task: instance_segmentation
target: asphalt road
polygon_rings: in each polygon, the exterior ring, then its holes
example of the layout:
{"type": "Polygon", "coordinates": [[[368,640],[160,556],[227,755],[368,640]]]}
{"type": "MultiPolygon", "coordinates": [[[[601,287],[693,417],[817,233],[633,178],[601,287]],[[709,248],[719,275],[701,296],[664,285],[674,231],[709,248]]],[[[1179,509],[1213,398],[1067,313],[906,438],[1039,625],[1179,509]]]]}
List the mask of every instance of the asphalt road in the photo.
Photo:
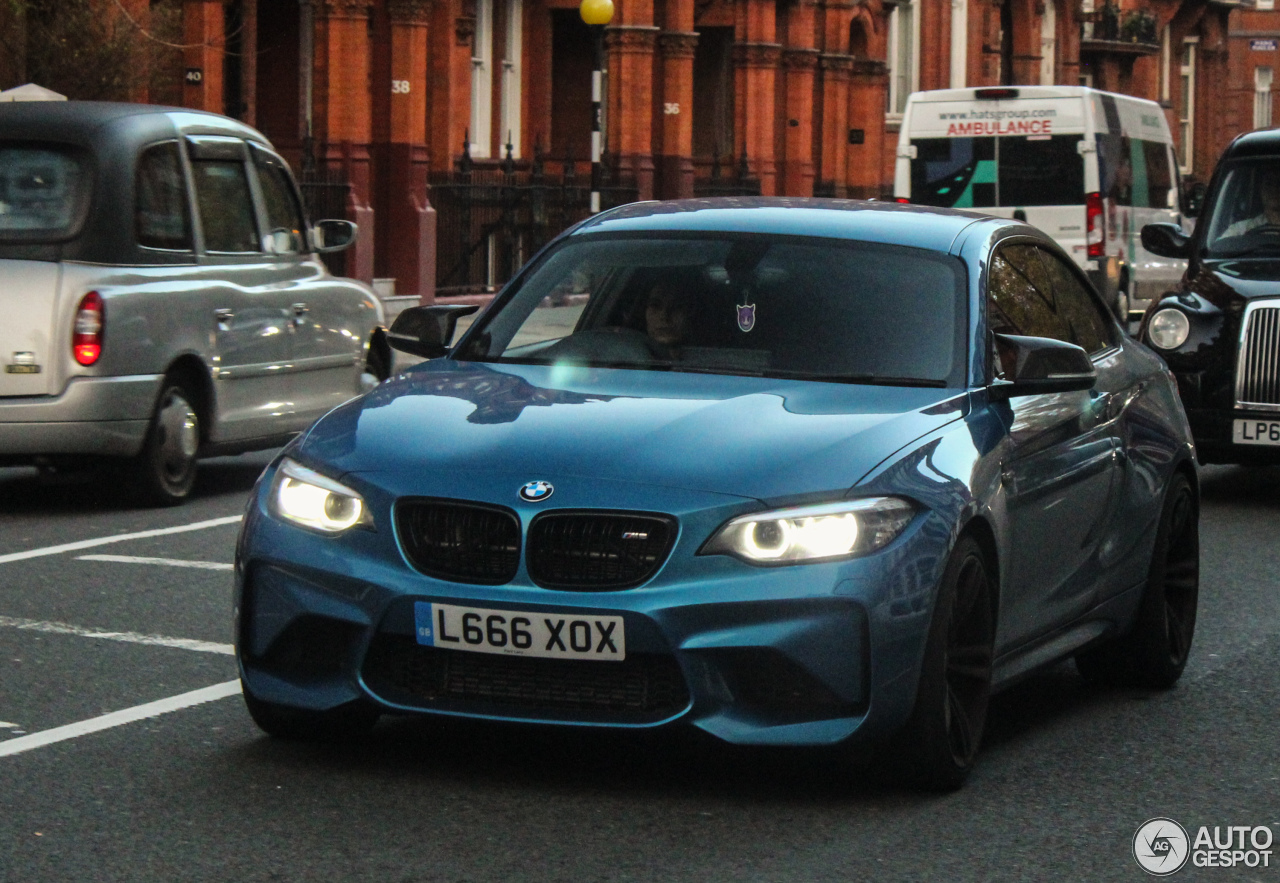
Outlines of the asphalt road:
{"type": "MultiPolygon", "coordinates": [[[[1195,837],[1199,826],[1268,826],[1280,833],[1280,576],[1280,470],[1203,469],[1202,600],[1194,652],[1182,683],[1167,694],[1086,688],[1068,664],[997,697],[979,767],[962,792],[941,797],[898,791],[870,771],[852,775],[835,753],[733,750],[685,733],[639,736],[391,720],[358,745],[338,747],[275,743],[257,732],[235,691],[230,629],[231,564],[238,516],[266,454],[206,462],[194,499],[180,508],[138,511],[118,502],[109,485],[44,485],[28,470],[0,470],[0,881],[571,881],[1146,880],[1131,854],[1133,833],[1147,819],[1170,816],[1195,837]]],[[[1280,881],[1279,841],[1267,868],[1184,868],[1174,879],[1280,881]]]]}

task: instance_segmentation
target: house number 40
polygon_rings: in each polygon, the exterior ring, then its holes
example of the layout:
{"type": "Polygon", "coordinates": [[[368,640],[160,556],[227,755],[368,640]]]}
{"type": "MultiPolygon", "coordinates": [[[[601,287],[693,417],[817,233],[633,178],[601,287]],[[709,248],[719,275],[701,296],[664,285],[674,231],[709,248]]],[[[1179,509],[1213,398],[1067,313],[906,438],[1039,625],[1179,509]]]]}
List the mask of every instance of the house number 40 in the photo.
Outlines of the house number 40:
{"type": "Polygon", "coordinates": [[[391,90],[393,94],[402,94],[410,92],[410,80],[392,80],[391,85],[391,90]]]}

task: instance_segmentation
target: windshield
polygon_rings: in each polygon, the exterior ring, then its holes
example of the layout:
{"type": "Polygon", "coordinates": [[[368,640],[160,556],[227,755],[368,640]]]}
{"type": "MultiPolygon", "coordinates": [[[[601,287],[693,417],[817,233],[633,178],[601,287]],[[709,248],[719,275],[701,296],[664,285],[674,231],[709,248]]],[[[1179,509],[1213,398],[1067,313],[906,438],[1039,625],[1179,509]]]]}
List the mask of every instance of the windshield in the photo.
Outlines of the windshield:
{"type": "Polygon", "coordinates": [[[1228,258],[1246,255],[1280,256],[1280,157],[1236,164],[1225,173],[1214,204],[1206,238],[1206,256],[1213,258],[1228,258]]]}
{"type": "Polygon", "coordinates": [[[88,174],[77,158],[60,149],[44,147],[0,145],[0,241],[44,241],[64,238],[75,232],[88,192],[88,174]]]}
{"type": "Polygon", "coordinates": [[[965,277],[960,259],[921,249],[829,240],[786,238],[627,238],[589,238],[569,242],[541,262],[514,295],[465,338],[455,357],[460,359],[541,364],[574,364],[854,382],[938,386],[959,384],[963,370],[965,277]]]}
{"type": "Polygon", "coordinates": [[[1083,160],[1078,150],[1081,135],[1032,135],[1012,137],[960,137],[911,139],[917,153],[911,161],[911,200],[915,203],[941,207],[982,208],[1005,206],[1082,205],[1085,190],[1083,160]]]}

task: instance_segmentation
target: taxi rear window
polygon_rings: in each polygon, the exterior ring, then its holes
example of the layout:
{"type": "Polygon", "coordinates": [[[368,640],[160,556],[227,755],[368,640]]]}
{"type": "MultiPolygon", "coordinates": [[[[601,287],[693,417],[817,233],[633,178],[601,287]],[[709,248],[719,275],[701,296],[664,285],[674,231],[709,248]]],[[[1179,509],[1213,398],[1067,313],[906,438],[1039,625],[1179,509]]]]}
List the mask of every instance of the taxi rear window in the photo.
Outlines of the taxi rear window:
{"type": "Polygon", "coordinates": [[[70,149],[48,146],[0,144],[0,242],[29,242],[54,241],[72,236],[82,220],[91,180],[85,162],[70,149]]]}

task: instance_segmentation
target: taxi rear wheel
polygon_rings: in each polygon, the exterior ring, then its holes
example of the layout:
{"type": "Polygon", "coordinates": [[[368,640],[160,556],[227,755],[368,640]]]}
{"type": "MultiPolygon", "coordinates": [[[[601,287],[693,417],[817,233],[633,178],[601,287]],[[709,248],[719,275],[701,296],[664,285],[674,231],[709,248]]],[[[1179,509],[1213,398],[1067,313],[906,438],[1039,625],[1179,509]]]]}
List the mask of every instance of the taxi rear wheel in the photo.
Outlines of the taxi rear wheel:
{"type": "Polygon", "coordinates": [[[244,700],[251,717],[262,731],[275,738],[297,741],[344,741],[358,738],[368,733],[378,721],[380,714],[376,709],[364,702],[356,702],[323,712],[296,708],[266,701],[255,697],[242,682],[244,700]]]}
{"type": "Polygon", "coordinates": [[[961,786],[974,765],[984,729],[990,696],[995,628],[992,572],[983,549],[971,536],[961,537],[949,560],[941,582],[930,629],[913,714],[891,748],[896,772],[907,782],[930,790],[949,791],[961,786]]]}
{"type": "Polygon", "coordinates": [[[132,463],[134,489],[143,502],[158,505],[175,505],[188,496],[195,482],[200,435],[199,415],[192,403],[194,398],[181,382],[168,379],[165,384],[152,418],[142,452],[132,463]]]}
{"type": "Polygon", "coordinates": [[[1134,625],[1127,634],[1087,649],[1076,657],[1076,666],[1081,675],[1090,682],[1166,690],[1175,684],[1183,672],[1190,652],[1198,606],[1199,571],[1198,512],[1189,480],[1180,473],[1174,476],[1167,490],[1145,588],[1134,625]]]}

